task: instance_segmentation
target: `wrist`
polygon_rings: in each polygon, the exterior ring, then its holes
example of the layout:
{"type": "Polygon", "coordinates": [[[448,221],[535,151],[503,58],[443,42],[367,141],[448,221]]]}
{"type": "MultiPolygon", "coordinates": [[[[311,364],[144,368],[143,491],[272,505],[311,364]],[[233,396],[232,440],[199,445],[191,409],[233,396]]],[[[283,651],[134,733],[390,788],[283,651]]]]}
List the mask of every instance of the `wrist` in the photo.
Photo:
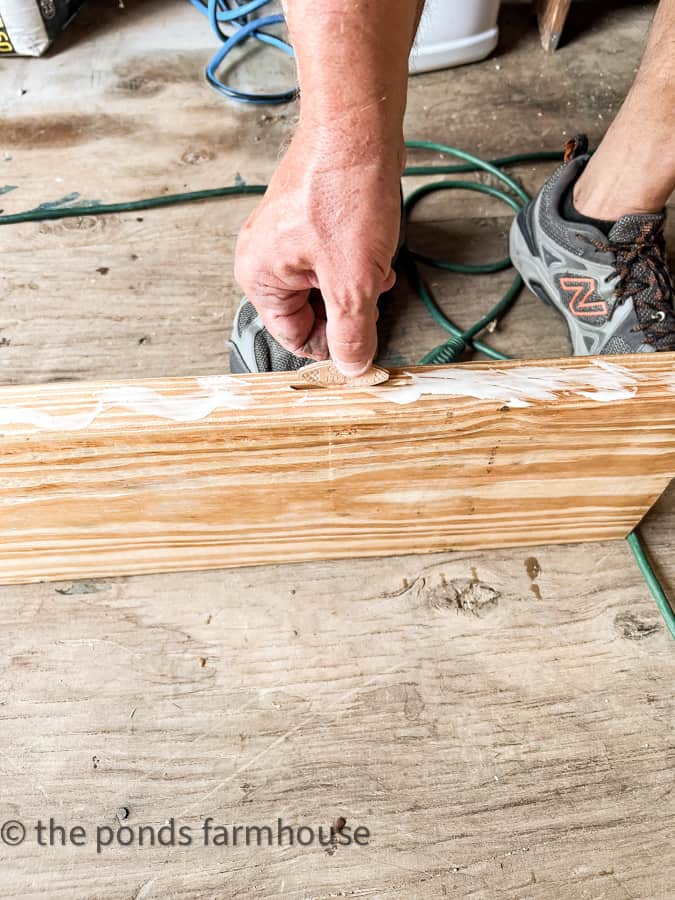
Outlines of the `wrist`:
{"type": "Polygon", "coordinates": [[[401,122],[384,120],[361,111],[345,113],[328,122],[319,122],[310,115],[301,114],[293,141],[308,149],[313,158],[319,162],[322,168],[347,168],[374,165],[395,169],[400,177],[405,164],[405,147],[401,122]]]}
{"type": "Polygon", "coordinates": [[[408,76],[408,58],[421,3],[417,0],[314,0],[313,14],[307,17],[308,0],[288,0],[288,23],[296,55],[300,88],[300,124],[307,134],[316,130],[317,140],[332,148],[340,145],[357,147],[366,158],[393,158],[403,162],[403,120],[406,103],[408,76]],[[387,40],[383,38],[382,24],[387,21],[387,40]]]}

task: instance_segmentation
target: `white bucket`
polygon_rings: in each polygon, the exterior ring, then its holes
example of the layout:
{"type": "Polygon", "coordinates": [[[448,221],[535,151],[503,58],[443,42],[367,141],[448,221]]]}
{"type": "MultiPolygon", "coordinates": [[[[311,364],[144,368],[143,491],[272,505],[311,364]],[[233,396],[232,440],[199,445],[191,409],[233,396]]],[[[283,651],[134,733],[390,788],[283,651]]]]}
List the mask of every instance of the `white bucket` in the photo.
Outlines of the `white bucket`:
{"type": "Polygon", "coordinates": [[[414,74],[478,61],[490,54],[495,48],[498,38],[497,18],[501,0],[427,0],[409,62],[409,71],[414,74]]]}

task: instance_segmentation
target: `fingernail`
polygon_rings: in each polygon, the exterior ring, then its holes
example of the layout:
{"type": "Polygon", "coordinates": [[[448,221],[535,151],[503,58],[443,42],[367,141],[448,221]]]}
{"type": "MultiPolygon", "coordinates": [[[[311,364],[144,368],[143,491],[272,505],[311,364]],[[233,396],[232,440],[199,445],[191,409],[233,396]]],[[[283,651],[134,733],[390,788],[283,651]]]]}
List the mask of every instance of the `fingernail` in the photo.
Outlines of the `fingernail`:
{"type": "Polygon", "coordinates": [[[360,363],[350,363],[341,361],[335,358],[333,361],[340,372],[347,377],[356,377],[365,373],[369,368],[371,364],[369,360],[366,364],[360,363]]]}

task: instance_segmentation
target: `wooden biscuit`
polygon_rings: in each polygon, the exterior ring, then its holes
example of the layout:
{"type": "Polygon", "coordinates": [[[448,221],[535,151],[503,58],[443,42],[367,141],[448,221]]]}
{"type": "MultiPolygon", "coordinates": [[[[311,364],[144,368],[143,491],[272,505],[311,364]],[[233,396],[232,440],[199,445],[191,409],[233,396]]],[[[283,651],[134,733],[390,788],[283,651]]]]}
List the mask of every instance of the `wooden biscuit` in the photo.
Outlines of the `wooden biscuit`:
{"type": "Polygon", "coordinates": [[[298,376],[305,381],[318,386],[327,387],[343,386],[348,387],[369,387],[386,382],[389,378],[389,371],[373,365],[362,375],[353,377],[347,376],[340,372],[331,359],[312,363],[298,370],[298,376]]]}

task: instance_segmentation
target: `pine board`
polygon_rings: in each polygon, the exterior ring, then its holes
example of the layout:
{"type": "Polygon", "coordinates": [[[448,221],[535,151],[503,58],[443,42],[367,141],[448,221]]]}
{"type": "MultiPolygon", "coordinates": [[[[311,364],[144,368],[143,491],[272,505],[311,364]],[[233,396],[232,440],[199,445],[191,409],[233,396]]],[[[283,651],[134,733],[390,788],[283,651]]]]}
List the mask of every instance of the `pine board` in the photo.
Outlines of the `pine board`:
{"type": "Polygon", "coordinates": [[[675,384],[672,353],[631,357],[501,363],[395,370],[389,383],[368,390],[301,388],[296,373],[96,384],[77,383],[0,389],[0,580],[6,583],[75,577],[135,574],[215,567],[554,543],[624,537],[638,523],[675,475],[675,384]]]}

